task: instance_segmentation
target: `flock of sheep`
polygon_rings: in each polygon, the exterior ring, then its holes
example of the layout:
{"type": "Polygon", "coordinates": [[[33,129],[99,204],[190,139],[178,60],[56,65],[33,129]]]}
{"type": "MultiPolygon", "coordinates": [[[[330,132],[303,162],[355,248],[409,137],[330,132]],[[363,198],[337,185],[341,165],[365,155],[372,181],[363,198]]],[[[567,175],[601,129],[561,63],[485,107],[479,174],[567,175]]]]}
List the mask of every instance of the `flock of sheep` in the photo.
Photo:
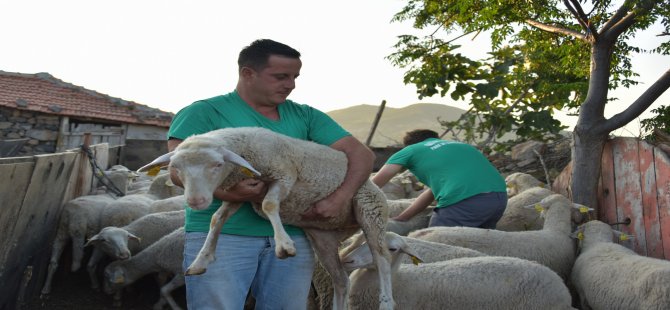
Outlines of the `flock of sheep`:
{"type": "MultiPolygon", "coordinates": [[[[392,286],[392,304],[398,309],[604,309],[670,309],[670,261],[640,256],[615,241],[620,234],[609,225],[589,218],[589,208],[573,204],[570,200],[545,188],[544,184],[527,174],[515,173],[506,177],[509,199],[508,206],[496,230],[461,227],[427,227],[431,214],[430,209],[407,222],[398,222],[387,219],[402,212],[420,192],[421,185],[410,175],[398,176],[381,189],[386,196],[384,219],[362,219],[387,227],[382,235],[384,252],[368,247],[367,236],[356,234],[342,242],[338,260],[348,275],[348,291],[343,304],[336,285],[322,264],[317,264],[313,279],[313,291],[307,303],[309,309],[388,309],[384,295],[385,276],[390,277],[392,286]],[[380,263],[380,257],[388,260],[390,275],[384,275],[386,266],[380,263]]],[[[161,296],[153,308],[181,309],[170,293],[184,284],[182,261],[184,208],[190,196],[170,182],[167,174],[151,177],[115,166],[106,173],[127,191],[127,196],[115,198],[105,194],[83,196],[66,203],[54,242],[48,276],[41,293],[48,296],[64,245],[71,240],[73,250],[71,271],[77,271],[82,264],[85,245],[94,248],[86,265],[93,289],[100,289],[97,265],[105,255],[114,260],[104,268],[102,287],[107,294],[114,294],[114,305],[121,306],[123,289],[144,276],[155,275],[159,284],[161,296]]],[[[292,207],[281,203],[280,210],[292,207]]]]}

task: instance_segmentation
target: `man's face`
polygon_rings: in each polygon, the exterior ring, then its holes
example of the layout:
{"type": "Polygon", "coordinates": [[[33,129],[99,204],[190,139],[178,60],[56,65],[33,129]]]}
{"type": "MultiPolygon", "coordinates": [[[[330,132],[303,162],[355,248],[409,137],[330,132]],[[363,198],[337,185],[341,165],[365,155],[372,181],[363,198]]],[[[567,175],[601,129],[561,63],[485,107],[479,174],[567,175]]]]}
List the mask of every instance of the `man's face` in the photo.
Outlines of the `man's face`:
{"type": "Polygon", "coordinates": [[[269,57],[267,67],[259,71],[256,71],[252,78],[251,86],[256,100],[259,104],[276,106],[284,102],[291,92],[295,87],[295,79],[299,76],[301,67],[301,61],[297,59],[273,55],[269,57]]]}

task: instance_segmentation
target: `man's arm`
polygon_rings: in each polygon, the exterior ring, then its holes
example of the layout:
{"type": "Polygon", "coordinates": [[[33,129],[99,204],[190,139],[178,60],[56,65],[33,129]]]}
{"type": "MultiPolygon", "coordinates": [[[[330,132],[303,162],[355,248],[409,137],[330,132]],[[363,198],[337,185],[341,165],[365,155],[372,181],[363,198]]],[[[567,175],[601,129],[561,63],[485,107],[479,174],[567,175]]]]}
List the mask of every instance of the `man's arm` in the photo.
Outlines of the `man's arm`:
{"type": "Polygon", "coordinates": [[[343,181],[339,188],[327,197],[317,203],[304,214],[305,218],[316,217],[326,218],[332,217],[338,214],[351,203],[351,200],[360,187],[369,179],[373,167],[375,156],[372,151],[358,140],[351,136],[347,136],[330,145],[331,148],[344,152],[348,158],[347,172],[343,181]]]}
{"type": "Polygon", "coordinates": [[[401,172],[405,168],[401,165],[395,164],[385,164],[375,175],[372,179],[372,182],[376,184],[380,188],[387,184],[397,173],[401,172]]]}
{"type": "MultiPolygon", "coordinates": [[[[245,179],[235,185],[227,191],[221,188],[216,189],[213,194],[214,197],[220,200],[232,202],[243,202],[247,201],[256,202],[262,202],[263,199],[267,191],[267,187],[265,183],[256,179],[245,179]]],[[[169,169],[170,177],[173,183],[183,188],[183,184],[174,169],[169,169]]],[[[167,142],[168,150],[173,151],[183,140],[174,138],[170,138],[167,142]]]]}
{"type": "Polygon", "coordinates": [[[421,193],[411,205],[397,216],[391,219],[399,221],[407,221],[428,207],[434,200],[434,195],[430,189],[426,189],[425,191],[421,193]]]}

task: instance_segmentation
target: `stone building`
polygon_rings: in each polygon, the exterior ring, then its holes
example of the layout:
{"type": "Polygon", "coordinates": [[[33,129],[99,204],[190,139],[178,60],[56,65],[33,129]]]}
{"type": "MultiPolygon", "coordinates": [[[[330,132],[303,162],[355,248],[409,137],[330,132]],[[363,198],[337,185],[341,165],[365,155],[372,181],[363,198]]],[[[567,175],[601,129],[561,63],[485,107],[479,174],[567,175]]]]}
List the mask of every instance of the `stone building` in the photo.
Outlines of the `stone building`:
{"type": "Polygon", "coordinates": [[[165,138],[173,114],[130,101],[120,99],[65,82],[46,73],[26,74],[0,71],[0,157],[26,156],[58,152],[79,147],[83,142],[84,134],[90,134],[92,144],[108,142],[110,147],[125,146],[119,155],[128,167],[139,165],[166,151],[165,138]]]}

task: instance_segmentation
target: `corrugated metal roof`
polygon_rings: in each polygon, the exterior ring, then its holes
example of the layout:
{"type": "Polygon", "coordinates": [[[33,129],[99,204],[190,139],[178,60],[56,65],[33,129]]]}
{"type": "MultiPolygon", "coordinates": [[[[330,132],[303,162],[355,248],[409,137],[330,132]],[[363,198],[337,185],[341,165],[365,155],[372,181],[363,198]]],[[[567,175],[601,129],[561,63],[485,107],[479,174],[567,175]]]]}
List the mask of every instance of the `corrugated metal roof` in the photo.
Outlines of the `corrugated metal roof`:
{"type": "Polygon", "coordinates": [[[113,97],[62,81],[47,73],[27,74],[0,71],[0,106],[18,109],[79,118],[137,124],[152,125],[162,127],[169,127],[174,114],[134,102],[113,97]]]}

